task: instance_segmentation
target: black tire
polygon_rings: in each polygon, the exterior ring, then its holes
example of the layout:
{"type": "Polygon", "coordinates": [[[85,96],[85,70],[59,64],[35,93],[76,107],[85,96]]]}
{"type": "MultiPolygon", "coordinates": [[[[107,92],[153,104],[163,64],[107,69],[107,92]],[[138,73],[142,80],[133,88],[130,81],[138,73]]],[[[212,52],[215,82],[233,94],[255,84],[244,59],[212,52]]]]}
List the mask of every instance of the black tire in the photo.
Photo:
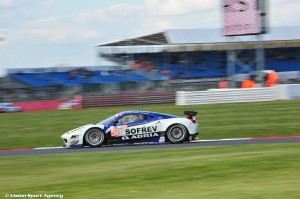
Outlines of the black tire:
{"type": "Polygon", "coordinates": [[[167,139],[172,143],[181,143],[185,141],[188,134],[187,130],[184,125],[178,124],[176,124],[168,128],[167,132],[166,133],[167,139]]]}
{"type": "Polygon", "coordinates": [[[93,129],[90,129],[85,133],[84,138],[86,144],[91,147],[97,147],[101,146],[104,142],[105,140],[105,136],[104,132],[100,129],[96,128],[91,128],[93,129]]]}

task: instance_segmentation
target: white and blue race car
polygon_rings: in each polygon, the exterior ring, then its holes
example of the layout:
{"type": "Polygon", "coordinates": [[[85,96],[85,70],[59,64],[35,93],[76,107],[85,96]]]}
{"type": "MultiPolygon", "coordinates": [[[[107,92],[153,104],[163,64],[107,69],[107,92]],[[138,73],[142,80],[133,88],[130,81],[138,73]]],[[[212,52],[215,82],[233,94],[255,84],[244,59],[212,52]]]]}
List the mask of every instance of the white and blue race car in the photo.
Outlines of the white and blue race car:
{"type": "Polygon", "coordinates": [[[22,111],[22,107],[15,106],[11,103],[0,103],[0,113],[5,113],[14,112],[18,112],[22,111]]]}
{"type": "Polygon", "coordinates": [[[190,141],[195,140],[198,134],[198,124],[195,117],[198,113],[194,111],[185,111],[184,113],[187,117],[182,117],[166,114],[154,112],[137,110],[135,111],[129,111],[121,112],[110,117],[95,124],[88,124],[64,133],[61,137],[63,139],[65,147],[84,147],[82,146],[98,147],[104,145],[115,145],[138,144],[149,144],[170,142],[171,143],[181,143],[185,141],[190,141]]]}

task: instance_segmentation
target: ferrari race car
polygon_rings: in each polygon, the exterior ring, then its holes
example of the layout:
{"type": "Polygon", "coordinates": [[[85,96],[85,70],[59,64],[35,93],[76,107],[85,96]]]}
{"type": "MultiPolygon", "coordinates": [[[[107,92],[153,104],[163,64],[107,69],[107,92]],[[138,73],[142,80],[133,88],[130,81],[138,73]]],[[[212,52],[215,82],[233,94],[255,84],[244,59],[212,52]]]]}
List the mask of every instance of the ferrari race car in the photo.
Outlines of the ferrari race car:
{"type": "Polygon", "coordinates": [[[16,112],[18,112],[22,111],[22,108],[17,106],[13,106],[12,103],[0,103],[0,113],[16,112]]]}
{"type": "Polygon", "coordinates": [[[115,145],[138,144],[149,144],[170,142],[173,143],[181,143],[185,141],[190,141],[195,140],[198,134],[198,124],[195,117],[198,112],[190,111],[183,111],[186,117],[182,117],[160,113],[147,111],[141,111],[131,111],[121,112],[97,123],[92,124],[88,124],[64,133],[61,137],[63,139],[65,147],[84,147],[82,146],[98,147],[104,145],[115,145]]]}

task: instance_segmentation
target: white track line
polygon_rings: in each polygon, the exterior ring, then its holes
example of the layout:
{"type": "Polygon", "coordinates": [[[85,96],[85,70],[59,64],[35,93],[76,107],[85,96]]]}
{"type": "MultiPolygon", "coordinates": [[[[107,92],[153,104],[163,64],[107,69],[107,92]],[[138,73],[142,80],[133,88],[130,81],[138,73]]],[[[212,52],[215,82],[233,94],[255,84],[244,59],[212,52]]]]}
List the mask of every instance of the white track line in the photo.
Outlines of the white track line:
{"type": "Polygon", "coordinates": [[[232,141],[237,140],[248,140],[253,138],[229,138],[227,139],[220,139],[221,141],[224,140],[222,141],[227,141],[234,140],[232,141]]]}
{"type": "Polygon", "coordinates": [[[233,141],[244,140],[248,140],[252,138],[228,138],[226,139],[217,139],[203,140],[197,140],[189,141],[193,143],[202,142],[207,142],[222,141],[233,141]]]}
{"type": "Polygon", "coordinates": [[[59,147],[44,147],[32,148],[35,149],[53,149],[66,148],[62,146],[57,146],[59,147]]]}
{"type": "MultiPolygon", "coordinates": [[[[204,142],[208,142],[223,141],[233,141],[244,140],[248,140],[252,138],[228,138],[226,139],[218,139],[202,140],[196,140],[190,141],[191,143],[204,142]]],[[[57,147],[44,147],[32,148],[35,149],[56,149],[65,148],[67,147],[59,146],[57,147]]]]}

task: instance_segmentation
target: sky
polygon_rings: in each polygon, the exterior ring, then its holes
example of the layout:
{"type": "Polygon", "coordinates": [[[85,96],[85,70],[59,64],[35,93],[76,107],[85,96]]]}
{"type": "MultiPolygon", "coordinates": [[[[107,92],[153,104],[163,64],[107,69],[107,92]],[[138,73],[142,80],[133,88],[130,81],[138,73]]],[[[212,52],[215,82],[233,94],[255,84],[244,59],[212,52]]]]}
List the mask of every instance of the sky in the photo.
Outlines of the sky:
{"type": "MultiPolygon", "coordinates": [[[[110,41],[149,34],[169,29],[194,28],[222,28],[221,0],[0,0],[0,76],[3,76],[8,68],[68,66],[90,66],[99,65],[94,45],[98,43],[104,43],[110,41]]],[[[269,26],[300,26],[300,0],[269,0],[269,26]]]]}

